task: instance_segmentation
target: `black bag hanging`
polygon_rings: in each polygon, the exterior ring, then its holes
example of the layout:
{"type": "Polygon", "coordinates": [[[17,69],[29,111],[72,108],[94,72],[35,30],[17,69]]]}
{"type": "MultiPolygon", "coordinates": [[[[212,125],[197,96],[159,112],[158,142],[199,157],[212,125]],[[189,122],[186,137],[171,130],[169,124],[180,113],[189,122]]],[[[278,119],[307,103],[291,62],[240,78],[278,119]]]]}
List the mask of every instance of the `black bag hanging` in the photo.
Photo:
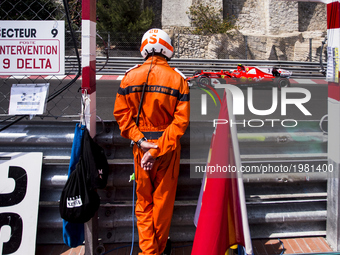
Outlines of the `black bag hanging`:
{"type": "Polygon", "coordinates": [[[95,190],[90,188],[87,182],[87,175],[86,177],[87,170],[84,168],[83,159],[81,155],[78,164],[77,162],[76,168],[71,174],[66,183],[62,192],[60,199],[59,209],[61,217],[62,218],[72,223],[84,223],[90,220],[94,216],[100,205],[100,200],[99,196],[95,190]]]}
{"type": "MultiPolygon", "coordinates": [[[[72,223],[67,221],[63,219],[63,237],[64,243],[70,247],[76,247],[83,244],[85,239],[84,234],[84,223],[72,223]]],[[[72,172],[76,169],[76,165],[79,161],[79,158],[81,154],[82,140],[84,131],[86,127],[80,124],[76,124],[75,129],[73,142],[72,147],[70,160],[68,172],[68,178],[72,172]]]]}
{"type": "Polygon", "coordinates": [[[85,128],[84,133],[82,148],[82,155],[83,159],[84,167],[87,171],[87,178],[92,189],[102,189],[106,187],[107,183],[108,175],[109,171],[109,167],[105,153],[104,149],[95,142],[90,135],[88,130],[85,128]]]}

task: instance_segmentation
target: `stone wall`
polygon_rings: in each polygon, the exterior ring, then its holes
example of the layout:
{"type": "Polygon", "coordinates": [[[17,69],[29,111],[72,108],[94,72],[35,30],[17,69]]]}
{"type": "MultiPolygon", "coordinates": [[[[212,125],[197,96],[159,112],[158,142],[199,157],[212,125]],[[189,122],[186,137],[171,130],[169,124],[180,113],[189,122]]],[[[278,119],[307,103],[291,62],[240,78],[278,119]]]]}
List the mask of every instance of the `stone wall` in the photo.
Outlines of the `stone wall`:
{"type": "Polygon", "coordinates": [[[236,24],[242,32],[246,33],[263,34],[271,34],[275,35],[290,32],[299,32],[320,30],[325,31],[327,30],[327,24],[326,5],[322,3],[304,2],[291,2],[279,0],[224,0],[224,16],[234,16],[237,20],[236,24]]]}
{"type": "MultiPolygon", "coordinates": [[[[229,35],[221,34],[210,36],[201,36],[183,33],[170,32],[166,30],[172,35],[172,39],[175,50],[174,57],[185,58],[214,59],[242,59],[265,60],[277,60],[300,61],[310,61],[310,42],[312,46],[312,61],[319,61],[322,43],[325,35],[323,32],[307,32],[299,33],[299,32],[277,35],[264,35],[244,34],[239,31],[234,31],[229,35]]],[[[324,48],[323,56],[325,56],[326,48],[324,48]]]]}
{"type": "Polygon", "coordinates": [[[228,1],[224,1],[224,17],[230,16],[235,17],[237,21],[236,26],[242,31],[246,31],[259,34],[266,34],[267,29],[266,14],[266,0],[251,0],[253,1],[245,0],[230,0],[228,1]]]}
{"type": "Polygon", "coordinates": [[[299,2],[299,30],[300,32],[309,31],[326,31],[327,29],[327,20],[326,5],[321,3],[305,2],[299,2]]]}
{"type": "MultiPolygon", "coordinates": [[[[190,27],[188,24],[176,25],[170,25],[165,22],[162,23],[163,29],[167,31],[172,37],[175,48],[175,56],[182,58],[197,58],[214,59],[218,58],[233,59],[285,60],[296,61],[310,61],[310,42],[312,42],[312,58],[314,61],[319,59],[322,42],[327,34],[327,24],[326,5],[322,3],[302,2],[292,2],[277,0],[217,0],[223,3],[223,16],[231,15],[235,17],[238,30],[228,35],[200,36],[193,35],[189,33],[190,27]]],[[[200,1],[198,0],[181,0],[181,2],[190,6],[190,1],[200,1]]],[[[176,0],[171,0],[173,5],[176,0]]],[[[180,24],[179,19],[175,22],[180,24]]],[[[180,16],[173,16],[176,18],[180,16]]]]}
{"type": "Polygon", "coordinates": [[[176,40],[173,44],[174,44],[175,51],[174,55],[175,57],[186,58],[204,58],[202,59],[208,58],[207,55],[208,46],[210,42],[211,38],[210,36],[202,36],[187,34],[175,34],[176,38],[172,37],[176,40]]]}
{"type": "Polygon", "coordinates": [[[293,1],[293,2],[288,1],[274,0],[270,0],[268,8],[269,14],[268,27],[267,34],[272,35],[276,35],[285,33],[289,33],[298,32],[298,18],[299,20],[298,13],[298,2],[293,1]]]}
{"type": "Polygon", "coordinates": [[[190,27],[191,25],[190,20],[187,14],[186,13],[189,9],[189,8],[192,4],[192,0],[166,0],[162,2],[162,27],[173,26],[186,27],[190,27]]]}

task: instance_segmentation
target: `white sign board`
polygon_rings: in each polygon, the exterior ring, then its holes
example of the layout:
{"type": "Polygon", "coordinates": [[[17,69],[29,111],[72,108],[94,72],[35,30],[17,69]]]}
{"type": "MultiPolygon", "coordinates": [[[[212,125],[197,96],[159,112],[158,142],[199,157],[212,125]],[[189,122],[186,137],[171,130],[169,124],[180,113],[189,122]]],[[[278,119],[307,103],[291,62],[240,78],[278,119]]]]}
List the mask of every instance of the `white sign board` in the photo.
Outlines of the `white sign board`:
{"type": "Polygon", "coordinates": [[[42,152],[35,153],[0,153],[0,254],[23,255],[21,254],[34,255],[35,253],[37,223],[40,188],[42,161],[42,152]]]}
{"type": "Polygon", "coordinates": [[[45,112],[47,95],[48,95],[49,83],[43,83],[39,84],[13,84],[11,88],[11,92],[9,110],[9,115],[24,115],[28,114],[33,115],[42,114],[45,112]]]}
{"type": "Polygon", "coordinates": [[[65,32],[64,21],[6,21],[2,20],[0,23],[0,75],[49,75],[64,74],[65,68],[65,32]]]}

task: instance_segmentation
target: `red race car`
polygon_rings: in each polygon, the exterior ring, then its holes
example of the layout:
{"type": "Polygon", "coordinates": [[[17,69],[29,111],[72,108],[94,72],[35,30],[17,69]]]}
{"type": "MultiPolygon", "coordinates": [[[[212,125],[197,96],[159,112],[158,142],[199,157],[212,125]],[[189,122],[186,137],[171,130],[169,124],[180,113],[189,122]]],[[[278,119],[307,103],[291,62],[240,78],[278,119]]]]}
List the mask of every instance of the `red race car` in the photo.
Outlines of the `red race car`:
{"type": "Polygon", "coordinates": [[[264,67],[244,66],[240,63],[237,67],[237,69],[230,72],[221,70],[220,72],[212,72],[196,71],[193,77],[190,77],[187,79],[190,87],[199,86],[203,87],[207,87],[206,85],[214,87],[218,84],[230,84],[238,86],[253,86],[262,84],[267,84],[278,87],[279,91],[283,87],[289,87],[290,85],[289,77],[292,75],[292,72],[279,68],[273,67],[264,67]]]}

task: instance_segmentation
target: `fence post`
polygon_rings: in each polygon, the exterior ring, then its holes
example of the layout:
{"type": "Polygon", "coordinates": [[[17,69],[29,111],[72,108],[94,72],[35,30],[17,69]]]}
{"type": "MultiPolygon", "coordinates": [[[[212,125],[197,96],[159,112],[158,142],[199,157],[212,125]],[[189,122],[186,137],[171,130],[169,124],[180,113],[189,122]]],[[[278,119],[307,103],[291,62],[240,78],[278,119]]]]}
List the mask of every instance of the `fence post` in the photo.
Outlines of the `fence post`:
{"type": "MultiPolygon", "coordinates": [[[[324,40],[323,39],[322,44],[320,52],[320,72],[325,75],[326,75],[326,72],[323,65],[323,57],[324,47],[326,43],[327,39],[327,35],[324,40]]],[[[327,58],[327,54],[325,54],[326,56],[326,62],[328,61],[327,58]]]]}
{"type": "Polygon", "coordinates": [[[312,38],[310,38],[309,41],[309,57],[311,63],[312,61],[312,38]]]}
{"type": "Polygon", "coordinates": [[[107,45],[108,49],[108,53],[110,49],[110,44],[111,46],[110,41],[110,32],[108,32],[108,47],[107,45]]]}
{"type": "MultiPolygon", "coordinates": [[[[94,137],[96,133],[96,0],[82,0],[82,94],[84,98],[85,94],[90,100],[89,106],[86,107],[85,113],[86,125],[89,130],[91,136],[94,137]]],[[[97,213],[91,220],[86,223],[84,227],[85,231],[85,255],[94,255],[98,244],[98,217],[97,213]]]]}

